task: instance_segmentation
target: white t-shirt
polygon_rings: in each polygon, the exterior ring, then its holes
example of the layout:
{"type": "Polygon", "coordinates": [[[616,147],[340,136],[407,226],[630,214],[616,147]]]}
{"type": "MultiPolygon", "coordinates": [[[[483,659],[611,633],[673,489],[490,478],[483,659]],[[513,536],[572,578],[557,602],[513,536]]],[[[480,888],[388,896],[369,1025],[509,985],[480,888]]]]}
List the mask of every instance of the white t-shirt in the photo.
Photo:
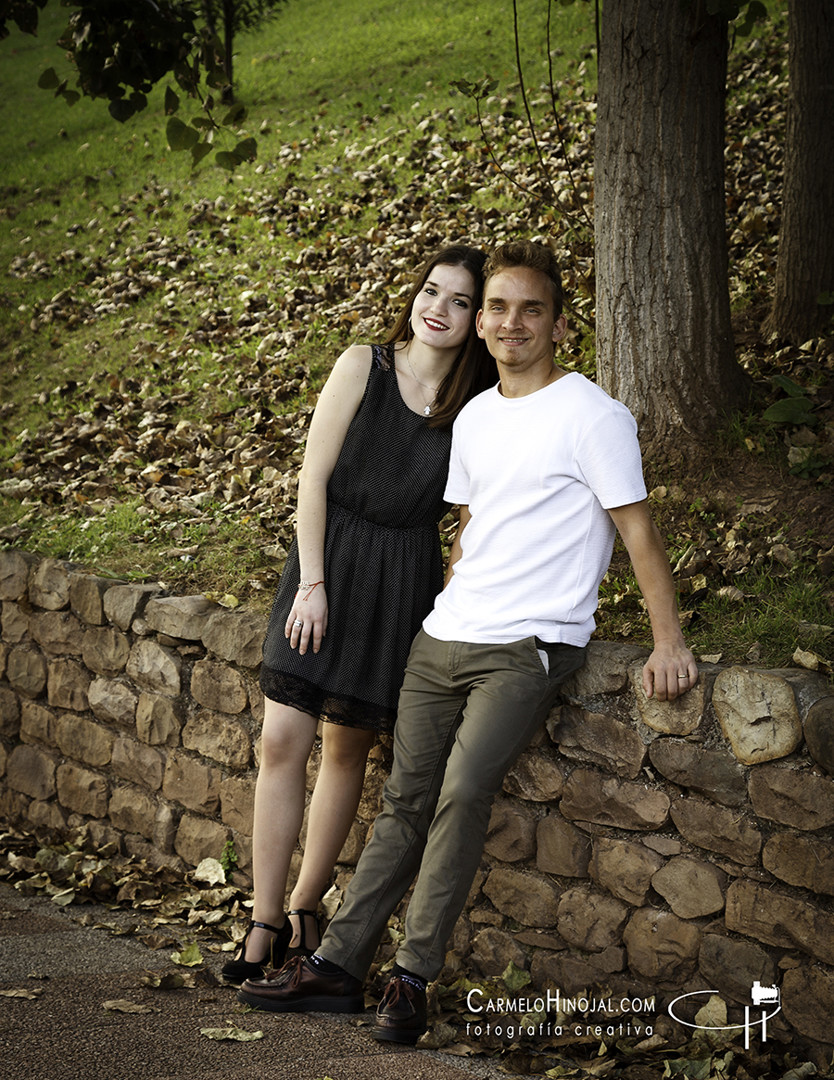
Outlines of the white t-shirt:
{"type": "Polygon", "coordinates": [[[639,501],[646,497],[636,423],[629,410],[579,373],[569,373],[535,393],[518,398],[505,398],[496,387],[479,395],[466,405],[455,421],[446,500],[468,506],[471,516],[462,536],[462,553],[451,580],[422,625],[428,634],[440,640],[479,643],[511,642],[535,635],[546,641],[585,646],[593,630],[599,585],[610,562],[616,528],[606,510],[639,501]]]}

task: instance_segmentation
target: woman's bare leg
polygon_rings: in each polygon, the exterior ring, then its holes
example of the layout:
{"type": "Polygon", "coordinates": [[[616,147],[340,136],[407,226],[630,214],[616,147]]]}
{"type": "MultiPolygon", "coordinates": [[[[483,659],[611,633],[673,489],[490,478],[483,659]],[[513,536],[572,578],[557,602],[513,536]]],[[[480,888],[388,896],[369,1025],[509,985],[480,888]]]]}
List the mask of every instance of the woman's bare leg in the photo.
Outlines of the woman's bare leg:
{"type": "MultiPolygon", "coordinates": [[[[311,800],[304,854],[299,877],[291,896],[289,908],[315,910],[352,825],[362,793],[368,754],[375,741],[375,732],[325,722],[323,726],[323,740],[321,765],[311,800]]],[[[306,945],[315,948],[318,942],[313,919],[308,917],[306,921],[306,945]]],[[[294,933],[291,946],[300,945],[300,916],[292,916],[294,933]]]]}
{"type": "MultiPolygon", "coordinates": [[[[306,766],[316,736],[317,720],[312,715],[265,698],[260,767],[255,790],[253,837],[254,920],[280,927],[284,921],[284,902],[290,861],[302,824],[306,792],[306,766]]],[[[253,926],[247,942],[245,959],[256,964],[266,954],[273,934],[253,926]]]]}

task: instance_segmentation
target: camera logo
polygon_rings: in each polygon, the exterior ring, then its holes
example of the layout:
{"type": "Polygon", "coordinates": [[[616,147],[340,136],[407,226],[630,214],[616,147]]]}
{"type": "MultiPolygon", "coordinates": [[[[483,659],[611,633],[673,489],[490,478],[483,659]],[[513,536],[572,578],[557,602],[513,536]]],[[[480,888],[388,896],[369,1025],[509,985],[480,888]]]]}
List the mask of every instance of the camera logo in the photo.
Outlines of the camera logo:
{"type": "Polygon", "coordinates": [[[745,1035],[744,1047],[749,1050],[751,1030],[760,1027],[762,1043],[767,1041],[767,1022],[781,1011],[780,991],[777,985],[763,986],[758,979],[751,986],[752,1008],[761,1010],[759,1017],[751,1017],[751,1005],[745,1005],[744,1024],[717,1026],[690,1022],[679,1017],[674,1010],[678,1003],[688,998],[703,997],[710,997],[720,992],[713,990],[697,991],[682,995],[673,1000],[668,1007],[668,1014],[680,1024],[698,1030],[720,1031],[743,1030],[745,1035]],[[775,1006],[772,1011],[768,1012],[769,1006],[775,1006]]]}

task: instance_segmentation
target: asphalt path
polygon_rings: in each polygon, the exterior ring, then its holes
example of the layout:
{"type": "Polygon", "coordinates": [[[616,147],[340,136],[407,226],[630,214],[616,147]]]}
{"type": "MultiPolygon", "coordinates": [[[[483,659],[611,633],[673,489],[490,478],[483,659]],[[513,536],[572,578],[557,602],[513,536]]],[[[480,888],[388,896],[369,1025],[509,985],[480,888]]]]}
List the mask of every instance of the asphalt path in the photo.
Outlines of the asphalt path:
{"type": "Polygon", "coordinates": [[[103,905],[72,905],[63,909],[42,896],[24,897],[8,883],[0,883],[0,1076],[22,1080],[262,1080],[372,1080],[403,1077],[414,1080],[507,1080],[508,1074],[489,1058],[466,1059],[435,1051],[375,1042],[369,1035],[371,1012],[355,1016],[320,1014],[274,1014],[248,1010],[236,1000],[235,991],[214,978],[227,957],[222,953],[206,955],[200,973],[190,975],[197,985],[166,990],[147,983],[185,971],[170,959],[171,949],[156,949],[101,925],[128,922],[131,914],[112,910],[103,905]],[[251,1041],[212,1038],[205,1031],[262,1032],[262,1036],[251,1041]]]}

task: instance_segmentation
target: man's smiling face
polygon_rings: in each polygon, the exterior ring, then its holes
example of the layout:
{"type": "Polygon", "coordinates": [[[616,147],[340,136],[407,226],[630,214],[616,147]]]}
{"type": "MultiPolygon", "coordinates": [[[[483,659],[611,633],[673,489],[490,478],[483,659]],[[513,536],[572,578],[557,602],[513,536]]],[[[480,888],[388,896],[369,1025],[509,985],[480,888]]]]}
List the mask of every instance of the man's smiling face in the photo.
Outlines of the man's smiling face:
{"type": "Polygon", "coordinates": [[[525,267],[510,267],[492,276],[486,283],[482,310],[478,314],[476,323],[478,334],[484,339],[500,370],[522,374],[539,366],[548,367],[552,364],[555,344],[565,335],[565,318],[555,316],[551,284],[544,273],[525,267]]]}

